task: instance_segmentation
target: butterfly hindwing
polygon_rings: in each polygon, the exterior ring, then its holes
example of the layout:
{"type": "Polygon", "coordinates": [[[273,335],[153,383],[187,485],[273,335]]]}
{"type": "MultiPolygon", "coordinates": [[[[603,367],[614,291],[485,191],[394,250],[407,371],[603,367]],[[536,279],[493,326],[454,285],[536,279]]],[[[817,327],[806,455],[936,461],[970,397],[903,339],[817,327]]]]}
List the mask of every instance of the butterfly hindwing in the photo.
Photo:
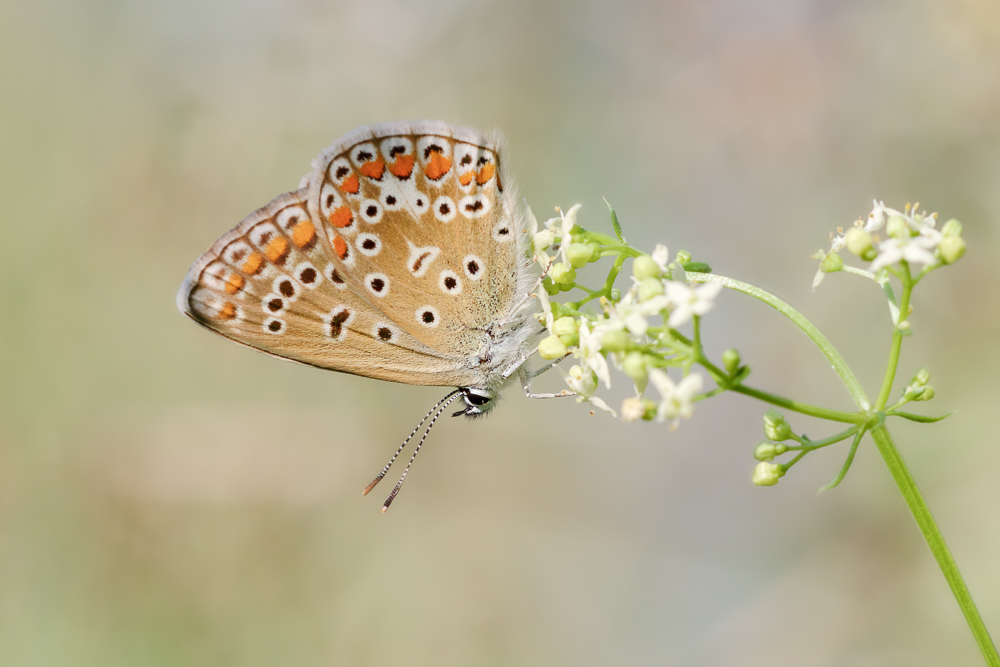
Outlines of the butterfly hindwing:
{"type": "Polygon", "coordinates": [[[479,133],[443,123],[428,121],[367,126],[341,139],[317,159],[310,181],[310,209],[324,227],[333,260],[351,287],[393,320],[403,330],[432,349],[469,357],[488,345],[486,329],[510,310],[516,293],[519,226],[511,196],[505,194],[500,178],[500,155],[495,143],[479,133]]]}

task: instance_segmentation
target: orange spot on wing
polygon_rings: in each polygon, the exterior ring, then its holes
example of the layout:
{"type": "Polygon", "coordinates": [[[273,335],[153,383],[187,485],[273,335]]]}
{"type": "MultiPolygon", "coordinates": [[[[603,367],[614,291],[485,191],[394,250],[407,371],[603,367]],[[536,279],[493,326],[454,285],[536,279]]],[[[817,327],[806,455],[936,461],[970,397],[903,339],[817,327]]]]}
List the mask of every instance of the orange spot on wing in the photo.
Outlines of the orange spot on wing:
{"type": "Polygon", "coordinates": [[[472,181],[474,177],[475,173],[471,171],[460,175],[459,180],[461,185],[465,186],[469,185],[472,181]]]}
{"type": "Polygon", "coordinates": [[[477,183],[480,185],[487,183],[493,176],[495,172],[495,167],[491,164],[487,164],[480,170],[476,178],[477,183]]]}
{"type": "Polygon", "coordinates": [[[432,180],[438,180],[446,174],[451,169],[451,159],[443,155],[439,152],[433,151],[430,156],[424,169],[426,176],[432,180]]]}
{"type": "Polygon", "coordinates": [[[389,171],[398,178],[405,179],[411,175],[413,168],[414,160],[414,156],[410,155],[398,155],[393,165],[389,166],[389,171]]]}
{"type": "Polygon", "coordinates": [[[233,295],[240,291],[245,286],[245,279],[240,275],[232,272],[226,279],[224,289],[227,294],[233,295]]]}
{"type": "Polygon", "coordinates": [[[340,189],[346,193],[353,194],[358,194],[360,186],[358,175],[353,173],[344,179],[340,185],[340,189]]]}
{"type": "Polygon", "coordinates": [[[219,311],[218,316],[221,319],[230,320],[236,317],[237,311],[236,306],[231,302],[226,302],[219,311]]]}
{"type": "Polygon", "coordinates": [[[365,176],[379,181],[381,179],[385,169],[385,164],[382,158],[380,158],[366,162],[359,168],[360,173],[365,176]]]}
{"type": "Polygon", "coordinates": [[[329,213],[329,220],[334,227],[341,228],[347,227],[351,225],[353,221],[353,215],[350,209],[346,206],[342,206],[335,209],[329,213]]]}
{"type": "Polygon", "coordinates": [[[241,267],[241,270],[248,275],[255,275],[260,272],[264,265],[264,257],[260,252],[254,251],[246,260],[241,267]]]}
{"type": "Polygon", "coordinates": [[[299,248],[305,248],[311,245],[315,241],[316,235],[314,224],[309,220],[304,220],[295,225],[292,231],[292,242],[299,248]]]}
{"type": "Polygon", "coordinates": [[[333,245],[334,249],[338,257],[342,260],[346,258],[348,250],[347,244],[341,236],[337,236],[334,238],[333,245]]]}
{"type": "Polygon", "coordinates": [[[267,245],[264,251],[267,257],[272,263],[279,264],[283,263],[290,251],[288,240],[283,236],[278,236],[270,241],[267,245]]]}

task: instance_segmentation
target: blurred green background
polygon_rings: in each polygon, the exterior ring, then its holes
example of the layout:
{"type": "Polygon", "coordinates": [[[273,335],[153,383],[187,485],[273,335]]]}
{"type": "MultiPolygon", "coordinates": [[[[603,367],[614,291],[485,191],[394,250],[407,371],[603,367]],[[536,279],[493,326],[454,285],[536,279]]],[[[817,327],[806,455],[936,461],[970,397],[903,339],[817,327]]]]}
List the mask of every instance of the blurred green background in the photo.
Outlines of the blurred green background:
{"type": "MultiPolygon", "coordinates": [[[[844,447],[809,457],[774,489],[749,483],[765,405],[734,395],[707,402],[674,433],[661,424],[625,425],[574,404],[509,398],[488,422],[441,422],[389,514],[379,514],[384,489],[364,499],[359,492],[442,390],[392,385],[283,363],[211,336],[177,313],[173,295],[193,258],[247,213],[297,184],[315,153],[358,124],[423,116],[505,131],[521,192],[540,214],[581,201],[581,224],[608,229],[602,196],[614,203],[633,244],[687,249],[722,273],[764,286],[795,304],[829,335],[874,394],[890,336],[887,311],[878,289],[854,276],[834,275],[812,294],[813,252],[828,245],[828,232],[868,213],[874,196],[897,208],[913,200],[965,223],[969,255],[921,286],[901,365],[903,379],[927,364],[938,396],[925,410],[958,414],[938,426],[898,425],[896,434],[994,635],[1000,632],[1000,450],[997,446],[1000,208],[1000,6],[987,0],[945,2],[478,2],[7,1],[0,5],[0,193],[5,247],[0,264],[0,665],[913,665],[978,664],[979,654],[949,591],[869,440],[841,488],[816,496],[843,463],[844,447]]],[[[745,297],[725,293],[705,323],[710,353],[737,344],[761,388],[847,410],[850,399],[815,348],[774,312],[745,297]]],[[[794,417],[792,424],[819,438],[827,427],[794,417]]]]}

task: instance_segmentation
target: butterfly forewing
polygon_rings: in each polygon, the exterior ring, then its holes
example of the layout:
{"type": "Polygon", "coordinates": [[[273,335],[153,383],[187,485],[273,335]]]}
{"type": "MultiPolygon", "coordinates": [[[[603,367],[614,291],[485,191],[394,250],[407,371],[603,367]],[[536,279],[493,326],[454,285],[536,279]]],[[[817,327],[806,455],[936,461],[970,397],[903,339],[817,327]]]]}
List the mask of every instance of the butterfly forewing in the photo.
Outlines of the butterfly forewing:
{"type": "Polygon", "coordinates": [[[179,295],[179,307],[196,321],[223,336],[274,355],[307,364],[382,379],[414,384],[454,385],[466,379],[461,365],[455,358],[435,352],[399,328],[389,317],[351,290],[329,256],[326,245],[305,206],[305,190],[281,196],[247,218],[218,241],[192,267],[179,295]]]}

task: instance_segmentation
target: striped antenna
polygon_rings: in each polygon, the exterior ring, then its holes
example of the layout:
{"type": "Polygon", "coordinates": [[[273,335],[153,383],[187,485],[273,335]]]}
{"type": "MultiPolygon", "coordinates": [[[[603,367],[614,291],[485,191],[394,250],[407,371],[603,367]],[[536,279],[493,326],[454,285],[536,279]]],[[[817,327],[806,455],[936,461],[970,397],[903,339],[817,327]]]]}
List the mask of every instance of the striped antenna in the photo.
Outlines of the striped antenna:
{"type": "MultiPolygon", "coordinates": [[[[367,487],[362,491],[363,495],[367,495],[383,478],[387,473],[393,463],[401,452],[432,414],[446,401],[462,391],[457,389],[448,394],[430,409],[429,411],[413,430],[400,446],[383,469],[367,487]]],[[[426,438],[426,432],[423,437],[426,438]]],[[[398,491],[398,485],[396,490],[398,491]]]]}
{"type": "Polygon", "coordinates": [[[437,420],[452,402],[461,395],[461,390],[458,390],[445,397],[428,425],[416,447],[413,454],[396,486],[387,498],[382,508],[382,512],[385,513],[398,493],[413,462],[419,452],[421,447],[437,420]]]}

